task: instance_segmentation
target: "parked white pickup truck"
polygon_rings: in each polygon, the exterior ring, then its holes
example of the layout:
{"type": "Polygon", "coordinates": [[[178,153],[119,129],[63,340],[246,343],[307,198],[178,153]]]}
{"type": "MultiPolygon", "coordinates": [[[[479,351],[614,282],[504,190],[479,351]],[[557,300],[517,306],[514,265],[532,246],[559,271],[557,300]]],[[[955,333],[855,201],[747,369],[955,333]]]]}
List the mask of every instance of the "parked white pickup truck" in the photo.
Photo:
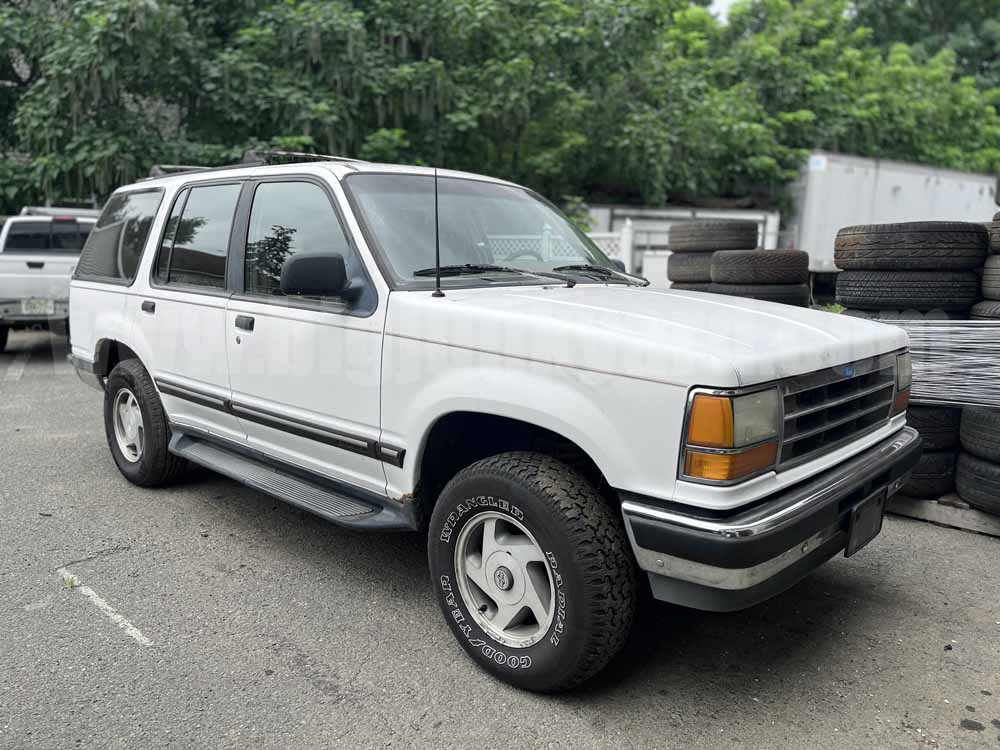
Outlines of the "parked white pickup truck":
{"type": "Polygon", "coordinates": [[[8,218],[0,231],[0,353],[5,350],[10,329],[44,326],[63,332],[68,318],[69,283],[83,245],[96,219],[71,209],[26,209],[22,214],[8,218]]]}
{"type": "Polygon", "coordinates": [[[905,424],[910,377],[906,335],[896,327],[770,303],[649,288],[641,278],[622,273],[552,206],[527,189],[489,177],[422,168],[336,161],[187,172],[124,187],[112,195],[82,255],[71,289],[72,357],[81,378],[103,389],[106,438],[118,470],[131,482],[147,487],[171,481],[186,461],[198,463],[350,528],[427,530],[432,589],[460,646],[484,669],[516,685],[545,692],[570,688],[596,673],[623,647],[642,585],[660,600],[711,610],[739,609],[780,593],[839,551],[851,555],[879,533],[886,499],[904,483],[920,452],[920,436],[905,424]]]}

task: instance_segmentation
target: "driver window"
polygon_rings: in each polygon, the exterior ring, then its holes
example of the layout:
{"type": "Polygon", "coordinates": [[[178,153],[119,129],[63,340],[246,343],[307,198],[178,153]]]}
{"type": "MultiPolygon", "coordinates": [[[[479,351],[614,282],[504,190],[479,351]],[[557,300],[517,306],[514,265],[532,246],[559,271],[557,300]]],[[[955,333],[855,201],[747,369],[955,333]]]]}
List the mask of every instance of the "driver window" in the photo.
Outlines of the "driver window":
{"type": "MultiPolygon", "coordinates": [[[[282,298],[280,283],[282,267],[286,259],[297,253],[338,253],[344,257],[348,277],[352,279],[365,279],[360,259],[354,252],[326,193],[317,185],[306,182],[273,182],[259,184],[255,190],[250,217],[244,267],[245,290],[247,294],[282,298]]],[[[316,299],[315,302],[342,304],[340,299],[316,299]]]]}

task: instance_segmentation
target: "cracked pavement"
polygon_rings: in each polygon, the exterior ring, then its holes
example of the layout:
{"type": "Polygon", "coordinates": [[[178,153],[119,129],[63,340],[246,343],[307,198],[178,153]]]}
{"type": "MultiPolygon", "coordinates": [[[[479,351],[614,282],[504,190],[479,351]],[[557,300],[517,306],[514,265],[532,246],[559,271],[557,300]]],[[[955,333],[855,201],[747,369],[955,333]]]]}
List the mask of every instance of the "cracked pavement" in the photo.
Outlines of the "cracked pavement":
{"type": "Polygon", "coordinates": [[[1000,748],[1000,540],[890,516],[881,537],[849,561],[839,557],[778,599],[737,614],[706,614],[663,605],[647,606],[627,653],[595,682],[572,694],[553,697],[518,692],[480,673],[452,639],[433,600],[422,539],[417,535],[368,535],[347,531],[209,472],[195,472],[170,489],[141,490],[118,475],[105,445],[99,393],[80,384],[65,361],[66,343],[45,333],[15,333],[0,363],[0,748],[90,748],[551,747],[556,748],[627,747],[1000,748]],[[151,642],[145,646],[62,579],[59,569],[67,569],[151,642]]]}

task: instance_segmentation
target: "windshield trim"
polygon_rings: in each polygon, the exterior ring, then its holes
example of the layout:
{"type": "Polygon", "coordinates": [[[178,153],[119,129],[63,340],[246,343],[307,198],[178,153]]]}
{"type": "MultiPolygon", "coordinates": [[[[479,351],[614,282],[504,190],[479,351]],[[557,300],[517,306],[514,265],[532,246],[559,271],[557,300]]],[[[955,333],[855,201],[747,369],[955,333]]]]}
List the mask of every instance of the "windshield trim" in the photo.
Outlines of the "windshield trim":
{"type": "MultiPolygon", "coordinates": [[[[345,174],[340,180],[346,198],[366,242],[385,282],[392,291],[429,291],[435,289],[435,280],[431,276],[425,281],[399,281],[394,275],[385,252],[378,241],[349,183],[352,177],[378,175],[401,177],[417,176],[425,178],[429,175],[416,175],[388,170],[366,170],[345,174]]],[[[473,276],[446,277],[441,280],[443,289],[483,288],[505,286],[550,286],[563,283],[555,279],[516,277],[512,273],[510,283],[488,282],[473,276]]],[[[449,174],[446,179],[500,185],[520,190],[557,212],[561,216],[565,216],[554,204],[533,190],[517,184],[492,178],[472,176],[454,176],[449,174]]],[[[604,252],[567,217],[566,223],[579,239],[600,258],[611,264],[604,252]]],[[[592,283],[606,285],[607,281],[584,277],[574,277],[578,284],[592,283]]]]}

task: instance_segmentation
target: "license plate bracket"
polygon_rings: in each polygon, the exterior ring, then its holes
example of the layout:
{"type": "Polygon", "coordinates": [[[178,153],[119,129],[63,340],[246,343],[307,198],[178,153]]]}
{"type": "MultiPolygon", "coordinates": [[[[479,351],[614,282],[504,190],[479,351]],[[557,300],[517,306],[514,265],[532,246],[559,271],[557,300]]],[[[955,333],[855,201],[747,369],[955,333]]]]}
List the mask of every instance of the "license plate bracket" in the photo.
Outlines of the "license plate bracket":
{"type": "Polygon", "coordinates": [[[42,298],[30,298],[21,300],[21,311],[23,315],[45,315],[50,316],[54,314],[55,310],[55,306],[53,300],[42,298]]]}
{"type": "Polygon", "coordinates": [[[851,511],[848,528],[848,538],[845,550],[845,557],[850,557],[869,543],[879,534],[882,528],[885,508],[888,494],[886,488],[882,488],[858,503],[851,511]]]}

